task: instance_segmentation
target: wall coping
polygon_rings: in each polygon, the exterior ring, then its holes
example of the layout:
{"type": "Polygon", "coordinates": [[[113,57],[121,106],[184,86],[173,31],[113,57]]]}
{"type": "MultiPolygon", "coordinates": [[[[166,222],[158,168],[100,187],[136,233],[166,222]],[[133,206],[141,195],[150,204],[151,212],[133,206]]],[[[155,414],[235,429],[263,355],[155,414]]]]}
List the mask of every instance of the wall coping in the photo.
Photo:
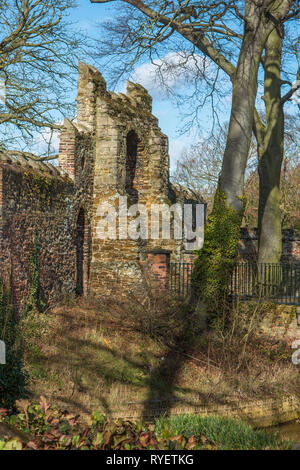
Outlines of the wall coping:
{"type": "MultiPolygon", "coordinates": [[[[252,228],[242,227],[240,233],[240,239],[243,240],[257,240],[258,238],[258,229],[256,228],[252,228]]],[[[282,232],[283,241],[296,241],[300,240],[300,233],[292,229],[283,229],[282,232]]]]}
{"type": "Polygon", "coordinates": [[[60,178],[64,178],[68,176],[62,169],[60,166],[55,166],[47,162],[37,161],[31,159],[25,155],[23,156],[18,154],[14,155],[8,155],[0,151],[0,165],[5,168],[13,170],[30,171],[36,171],[55,177],[60,178]]]}
{"type": "Polygon", "coordinates": [[[199,415],[204,416],[214,415],[240,419],[247,422],[251,425],[257,427],[268,427],[296,420],[300,417],[300,402],[298,397],[293,396],[284,396],[280,398],[270,398],[220,404],[216,403],[209,403],[207,404],[201,403],[188,406],[180,403],[175,403],[171,404],[167,402],[169,406],[166,407],[164,401],[155,403],[145,412],[143,403],[128,403],[128,407],[122,407],[112,410],[109,416],[112,419],[121,418],[133,420],[138,420],[151,421],[160,416],[165,415],[171,416],[183,414],[199,415]]]}
{"type": "Polygon", "coordinates": [[[151,249],[145,250],[147,254],[171,254],[172,252],[171,250],[160,248],[156,248],[158,249],[151,249]]]}

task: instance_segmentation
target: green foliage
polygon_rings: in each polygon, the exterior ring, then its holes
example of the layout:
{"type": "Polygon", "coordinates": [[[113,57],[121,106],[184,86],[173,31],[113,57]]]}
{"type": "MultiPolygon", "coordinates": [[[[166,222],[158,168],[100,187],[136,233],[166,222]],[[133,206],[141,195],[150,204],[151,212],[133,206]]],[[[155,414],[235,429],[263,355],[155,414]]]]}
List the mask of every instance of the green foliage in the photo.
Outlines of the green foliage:
{"type": "Polygon", "coordinates": [[[34,239],[33,248],[30,254],[30,272],[31,278],[29,295],[25,302],[24,309],[25,316],[28,312],[34,311],[41,312],[45,306],[45,305],[42,299],[40,283],[39,270],[38,249],[37,236],[35,235],[34,239]]]}
{"type": "MultiPolygon", "coordinates": [[[[15,432],[27,432],[27,438],[19,439],[23,449],[60,449],[69,450],[73,449],[84,450],[90,449],[97,450],[116,450],[153,449],[190,449],[195,448],[195,440],[187,440],[178,435],[176,438],[158,439],[156,435],[154,425],[144,425],[120,419],[113,421],[109,421],[100,413],[94,412],[92,416],[92,425],[88,427],[84,426],[79,422],[78,417],[59,411],[56,407],[47,405],[46,400],[42,397],[39,405],[33,404],[26,404],[22,413],[10,416],[3,412],[0,416],[0,422],[10,427],[14,426],[15,432]]],[[[10,445],[11,439],[3,437],[2,445],[10,445]]]]}
{"type": "Polygon", "coordinates": [[[101,413],[94,412],[92,416],[92,424],[88,427],[81,424],[78,417],[68,413],[59,411],[56,407],[48,405],[44,397],[41,397],[40,404],[25,404],[21,413],[9,416],[5,411],[0,412],[0,424],[11,431],[13,429],[17,437],[12,439],[12,433],[2,433],[2,439],[0,439],[0,450],[13,448],[51,450],[69,450],[73,449],[84,450],[186,450],[209,449],[285,449],[290,447],[289,443],[281,441],[277,436],[261,431],[254,431],[251,427],[240,421],[217,417],[181,416],[170,418],[160,418],[153,424],[134,423],[123,419],[112,421],[107,420],[101,413]]]}
{"type": "Polygon", "coordinates": [[[11,289],[10,285],[6,285],[3,279],[0,279],[0,338],[6,343],[6,364],[0,364],[0,405],[9,408],[13,407],[16,399],[23,396],[26,378],[23,369],[21,355],[16,343],[17,333],[17,327],[13,312],[11,289]]]}
{"type": "Polygon", "coordinates": [[[240,233],[240,228],[242,215],[236,211],[231,207],[227,208],[226,197],[222,191],[217,190],[212,214],[208,217],[208,222],[205,228],[204,246],[198,253],[192,274],[192,283],[198,298],[201,298],[206,305],[210,313],[218,311],[220,306],[227,302],[228,292],[230,277],[236,263],[238,251],[237,250],[240,233]]]}
{"type": "Polygon", "coordinates": [[[13,408],[16,400],[25,395],[25,387],[27,379],[27,375],[24,369],[22,360],[24,347],[26,344],[27,352],[32,354],[35,346],[35,342],[37,335],[41,334],[40,327],[40,322],[35,315],[43,309],[44,305],[42,300],[39,275],[38,251],[37,238],[35,235],[33,247],[30,256],[30,267],[31,277],[30,290],[28,298],[24,303],[24,310],[21,321],[17,324],[13,311],[12,296],[10,283],[6,284],[0,277],[0,338],[6,343],[6,365],[0,365],[0,406],[8,408],[13,408]]]}
{"type": "Polygon", "coordinates": [[[25,372],[24,372],[22,360],[20,352],[18,351],[16,347],[7,347],[6,352],[6,364],[4,365],[0,364],[0,406],[5,407],[9,409],[13,409],[16,400],[24,396],[25,392],[25,388],[27,376],[25,372]]]}
{"type": "Polygon", "coordinates": [[[17,333],[17,339],[19,346],[24,353],[24,357],[26,361],[29,360],[33,362],[40,357],[41,353],[41,345],[48,340],[49,328],[51,320],[51,317],[44,313],[40,313],[36,311],[29,311],[22,314],[18,324],[17,333]]]}
{"type": "Polygon", "coordinates": [[[46,174],[42,174],[41,172],[37,171],[25,171],[23,174],[24,181],[26,185],[27,189],[27,193],[32,199],[38,198],[42,201],[44,205],[51,206],[51,195],[59,192],[59,182],[52,177],[46,174]]]}
{"type": "Polygon", "coordinates": [[[186,439],[193,435],[197,441],[216,443],[218,449],[225,450],[235,449],[252,450],[290,448],[290,443],[286,442],[284,443],[275,435],[262,430],[254,430],[247,424],[239,420],[218,416],[211,416],[203,417],[195,415],[179,415],[181,416],[159,418],[156,422],[156,432],[159,437],[170,435],[183,435],[186,439]]]}
{"type": "Polygon", "coordinates": [[[11,295],[11,288],[10,283],[6,284],[3,278],[0,278],[0,337],[6,344],[10,346],[14,344],[16,331],[15,330],[15,322],[13,312],[12,300],[11,295]]]}
{"type": "Polygon", "coordinates": [[[1,439],[0,440],[0,450],[8,450],[13,451],[18,450],[22,450],[22,443],[17,439],[10,439],[6,441],[1,439]]]}

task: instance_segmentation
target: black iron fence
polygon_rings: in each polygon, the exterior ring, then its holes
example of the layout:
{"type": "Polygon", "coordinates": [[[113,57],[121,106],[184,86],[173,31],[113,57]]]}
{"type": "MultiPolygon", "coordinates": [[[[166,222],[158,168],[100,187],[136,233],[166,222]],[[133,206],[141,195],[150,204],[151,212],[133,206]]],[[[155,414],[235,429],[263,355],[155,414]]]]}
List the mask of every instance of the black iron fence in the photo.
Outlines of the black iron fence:
{"type": "Polygon", "coordinates": [[[181,262],[183,263],[177,262],[170,262],[170,270],[169,285],[171,292],[175,295],[182,297],[186,297],[190,293],[191,285],[191,276],[193,265],[193,263],[181,262]]]}
{"type": "MultiPolygon", "coordinates": [[[[231,297],[237,297],[243,300],[266,300],[278,303],[290,305],[300,305],[300,262],[290,263],[281,263],[275,264],[269,263],[259,264],[251,262],[243,262],[238,263],[231,277],[229,289],[229,293],[231,297]]],[[[193,263],[172,263],[170,265],[170,281],[169,283],[171,292],[178,296],[185,297],[189,294],[191,287],[191,275],[193,263]]]]}
{"type": "Polygon", "coordinates": [[[236,267],[231,279],[231,286],[230,292],[232,296],[236,296],[242,299],[256,299],[269,300],[278,303],[294,305],[300,305],[300,263],[266,263],[258,264],[247,262],[245,263],[239,263],[236,267]]]}

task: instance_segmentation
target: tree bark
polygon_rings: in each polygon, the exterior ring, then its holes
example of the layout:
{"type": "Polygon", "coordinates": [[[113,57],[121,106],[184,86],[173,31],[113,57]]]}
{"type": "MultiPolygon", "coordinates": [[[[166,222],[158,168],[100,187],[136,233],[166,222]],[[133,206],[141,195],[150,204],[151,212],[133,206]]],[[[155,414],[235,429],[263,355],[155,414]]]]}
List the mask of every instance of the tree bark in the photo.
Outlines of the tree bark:
{"type": "Polygon", "coordinates": [[[205,230],[204,245],[196,260],[192,276],[194,295],[199,299],[197,307],[200,316],[221,315],[222,307],[227,301],[230,277],[236,263],[238,242],[240,235],[240,228],[244,211],[244,178],[251,140],[257,89],[257,77],[260,60],[268,36],[272,28],[266,25],[266,19],[263,11],[249,0],[246,4],[246,17],[243,41],[236,70],[231,79],[233,84],[232,105],[228,134],[221,173],[212,213],[209,219],[205,230]]]}
{"type": "Polygon", "coordinates": [[[242,198],[244,191],[244,178],[251,140],[255,102],[257,91],[257,76],[260,58],[264,45],[265,39],[264,35],[257,33],[256,38],[253,37],[252,30],[245,35],[235,75],[233,81],[232,106],[226,147],[224,154],[219,186],[222,191],[224,191],[227,197],[227,205],[233,207],[236,211],[241,212],[243,208],[242,198]]]}
{"type": "MultiPolygon", "coordinates": [[[[219,47],[215,47],[213,40],[205,34],[205,28],[193,27],[193,20],[189,16],[189,23],[180,13],[180,8],[173,17],[163,14],[141,0],[123,0],[127,3],[135,7],[147,17],[154,21],[155,25],[162,25],[171,30],[169,34],[176,32],[189,41],[199,50],[225,72],[229,75],[233,86],[231,114],[226,148],[224,153],[222,169],[217,190],[212,213],[206,226],[205,233],[204,245],[197,258],[192,274],[193,290],[196,298],[200,299],[204,309],[217,312],[221,301],[227,298],[227,292],[231,273],[237,260],[237,249],[242,218],[244,210],[244,177],[251,140],[257,89],[257,75],[262,53],[267,39],[272,30],[278,27],[284,21],[293,4],[292,0],[244,0],[244,14],[240,15],[244,23],[244,32],[238,62],[236,67],[226,58],[219,47]]],[[[104,3],[112,0],[90,0],[94,3],[104,3]]],[[[217,2],[217,4],[224,6],[227,2],[217,2]]]]}
{"type": "Polygon", "coordinates": [[[281,101],[281,80],[280,75],[281,65],[282,41],[282,34],[275,28],[266,41],[264,67],[265,72],[264,85],[264,98],[266,109],[266,127],[259,123],[260,129],[257,133],[258,150],[259,196],[258,223],[258,234],[259,242],[258,263],[276,263],[280,262],[282,249],[282,234],[280,204],[280,178],[283,159],[284,139],[284,118],[283,105],[281,101]]]}

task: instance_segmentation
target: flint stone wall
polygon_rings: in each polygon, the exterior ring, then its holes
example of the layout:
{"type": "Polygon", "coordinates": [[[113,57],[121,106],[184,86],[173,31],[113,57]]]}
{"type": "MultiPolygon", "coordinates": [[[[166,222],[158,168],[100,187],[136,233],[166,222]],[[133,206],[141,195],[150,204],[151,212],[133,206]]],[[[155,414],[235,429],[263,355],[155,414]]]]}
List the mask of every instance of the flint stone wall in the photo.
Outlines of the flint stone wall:
{"type": "MultiPolygon", "coordinates": [[[[239,258],[247,260],[248,259],[257,259],[258,247],[258,236],[257,229],[241,228],[241,237],[239,243],[239,258]]],[[[283,230],[282,235],[282,261],[296,262],[300,260],[300,234],[291,230],[283,230]]]]}
{"type": "MultiPolygon", "coordinates": [[[[30,257],[36,237],[37,242],[40,282],[45,304],[53,303],[70,293],[109,295],[116,294],[126,296],[138,293],[143,296],[146,291],[148,276],[164,283],[168,272],[162,272],[160,254],[162,249],[173,260],[181,260],[185,250],[182,240],[144,239],[133,240],[124,236],[117,222],[117,238],[103,240],[99,235],[99,224],[103,218],[98,209],[104,202],[118,209],[120,195],[127,198],[127,208],[134,204],[144,204],[150,213],[151,204],[163,204],[168,207],[175,203],[183,204],[191,201],[191,195],[171,185],[169,179],[168,139],[160,130],[157,119],[152,113],[152,98],[141,85],[128,82],[126,94],[106,91],[106,83],[99,71],[85,63],[79,63],[79,72],[76,122],[65,119],[60,138],[59,167],[35,161],[19,153],[15,155],[0,153],[0,269],[3,277],[11,276],[15,310],[21,312],[29,293],[31,282],[30,257]],[[156,270],[156,261],[161,266],[156,270]]],[[[128,218],[128,224],[135,218],[136,213],[128,218]]]]}

